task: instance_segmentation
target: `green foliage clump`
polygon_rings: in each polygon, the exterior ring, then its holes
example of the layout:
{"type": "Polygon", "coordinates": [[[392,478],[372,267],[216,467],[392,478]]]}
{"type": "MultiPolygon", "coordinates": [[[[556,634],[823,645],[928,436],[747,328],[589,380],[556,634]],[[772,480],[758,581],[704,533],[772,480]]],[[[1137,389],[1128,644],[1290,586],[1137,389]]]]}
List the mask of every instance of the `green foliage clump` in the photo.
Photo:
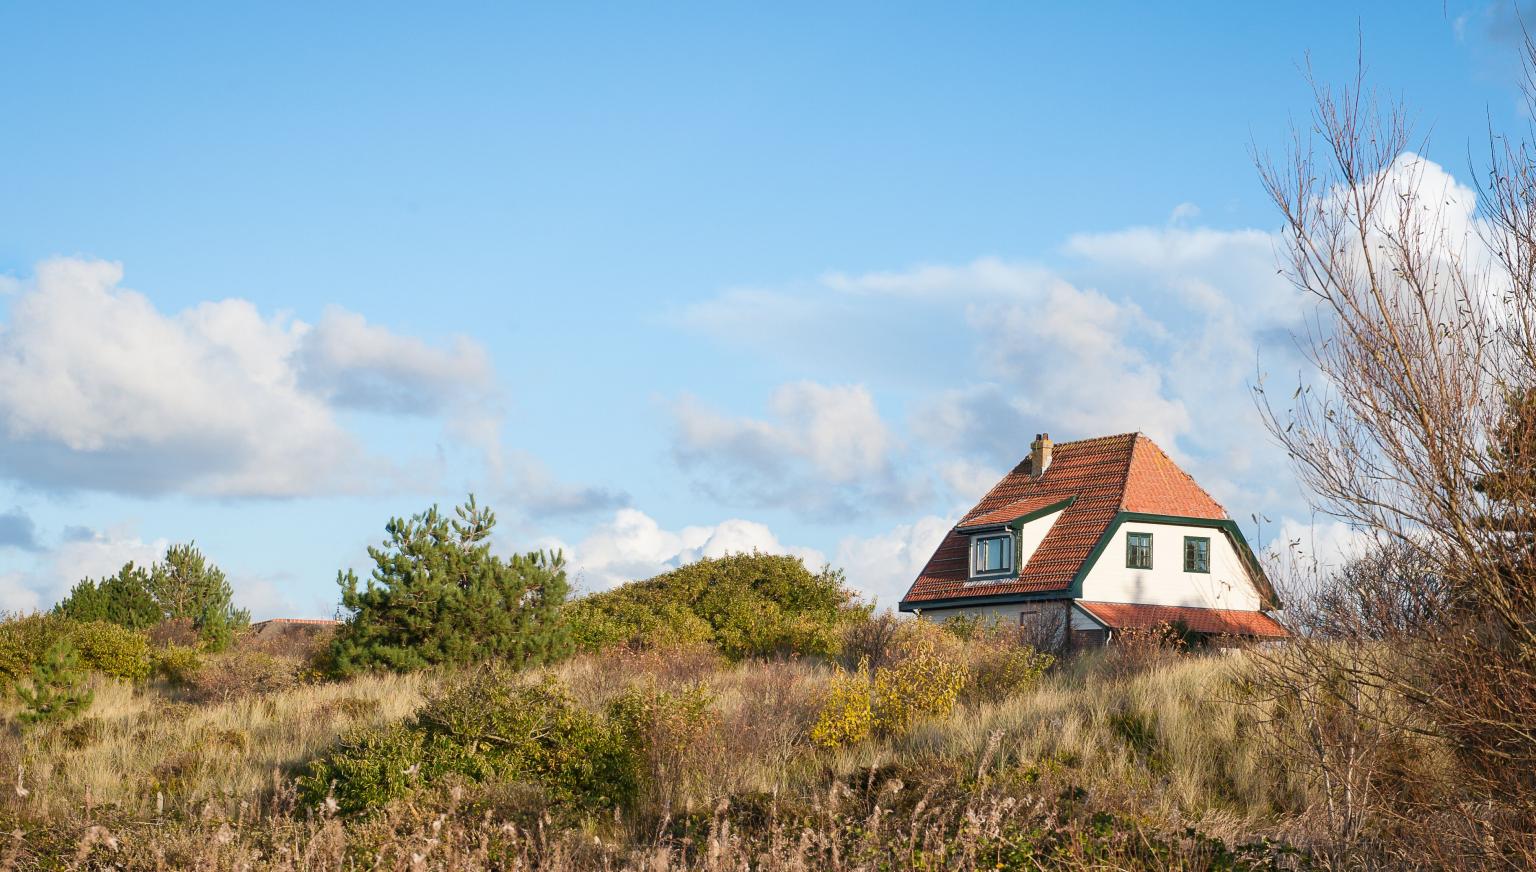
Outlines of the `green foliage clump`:
{"type": "Polygon", "coordinates": [[[997,703],[1031,689],[1057,661],[1053,655],[1039,651],[1019,640],[1017,632],[1006,628],[991,628],[984,632],[974,634],[966,650],[967,674],[961,697],[967,703],[997,703]]]}
{"type": "Polygon", "coordinates": [[[145,635],[115,624],[102,621],[77,622],[68,629],[65,637],[79,653],[80,660],[91,669],[111,677],[134,682],[142,681],[149,677],[152,666],[149,643],[145,635]]]}
{"type": "Polygon", "coordinates": [[[82,667],[116,679],[139,681],[147,677],[150,669],[149,645],[145,635],[114,624],[98,621],[77,621],[50,614],[33,614],[0,621],[0,675],[14,682],[29,675],[33,667],[43,662],[43,655],[60,642],[67,643],[77,654],[82,667]]]}
{"type": "Polygon", "coordinates": [[[386,526],[388,537],[381,547],[368,548],[375,567],[367,584],[361,587],[354,571],[338,574],[343,609],[348,615],[332,642],[329,655],[331,669],[341,676],[377,666],[402,672],[437,664],[464,664],[495,658],[518,664],[538,664],[557,660],[570,652],[570,640],[559,614],[568,592],[563,555],[535,552],[504,559],[490,553],[490,535],[496,519],[491,510],[479,508],[472,497],[456,510],[457,520],[440,513],[436,507],[407,519],[392,519],[386,526]]]}
{"type": "Polygon", "coordinates": [[[77,583],[66,598],[55,606],[54,613],[74,620],[111,622],[134,630],[146,630],[164,619],[163,611],[152,595],[150,572],[130,561],[115,575],[102,578],[98,581],[87,578],[77,583]]]}
{"type": "Polygon", "coordinates": [[[115,575],[96,581],[89,578],[80,581],[54,609],[55,615],[80,621],[105,621],[134,630],[146,630],[165,621],[191,621],[206,649],[217,651],[228,647],[235,631],[249,624],[249,613],[232,605],[233,591],[224,573],[191,543],[169,547],[164,559],[146,569],[129,562],[115,575]]]}
{"type": "Polygon", "coordinates": [[[702,758],[715,755],[721,751],[710,742],[718,719],[712,706],[716,698],[707,685],[696,682],[674,691],[654,686],[632,686],[609,704],[608,718],[624,736],[642,763],[642,789],[653,808],[665,816],[672,811],[683,794],[699,785],[702,758]]]}
{"type": "Polygon", "coordinates": [[[810,731],[810,739],[816,745],[829,748],[844,747],[862,742],[873,735],[875,722],[869,670],[865,661],[856,671],[850,672],[839,667],[829,684],[826,695],[810,731]]]}
{"type": "Polygon", "coordinates": [[[451,776],[477,781],[520,781],[539,785],[551,800],[572,807],[591,810],[630,805],[639,785],[639,763],[623,725],[579,708],[553,677],[535,685],[520,684],[514,670],[490,666],[460,680],[430,699],[414,718],[404,724],[353,732],[320,758],[313,760],[299,784],[307,799],[317,804],[332,800],[340,811],[351,813],[375,808],[420,786],[428,786],[451,776]]]}
{"type": "Polygon", "coordinates": [[[67,639],[60,639],[49,647],[38,662],[32,666],[30,680],[16,683],[15,692],[24,707],[17,717],[22,724],[32,724],[67,721],[83,713],[89,706],[93,697],[92,691],[85,686],[86,674],[80,667],[79,656],[67,639]]]}
{"type": "Polygon", "coordinates": [[[920,720],[946,717],[952,712],[967,678],[966,666],[927,638],[916,641],[905,658],[889,667],[871,671],[865,662],[854,673],[839,669],[810,733],[811,741],[823,747],[845,747],[875,735],[891,736],[906,733],[920,720]]]}
{"type": "Polygon", "coordinates": [[[867,617],[869,612],[844,585],[842,572],[828,568],[812,574],[798,557],[752,553],[701,560],[655,577],[575,600],[566,610],[573,636],[581,650],[595,651],[617,645],[645,648],[709,641],[731,659],[792,654],[831,656],[838,651],[844,625],[867,617]]]}
{"type": "Polygon", "coordinates": [[[174,684],[186,684],[199,670],[202,664],[202,655],[195,646],[173,644],[154,650],[151,659],[151,673],[174,684]]]}

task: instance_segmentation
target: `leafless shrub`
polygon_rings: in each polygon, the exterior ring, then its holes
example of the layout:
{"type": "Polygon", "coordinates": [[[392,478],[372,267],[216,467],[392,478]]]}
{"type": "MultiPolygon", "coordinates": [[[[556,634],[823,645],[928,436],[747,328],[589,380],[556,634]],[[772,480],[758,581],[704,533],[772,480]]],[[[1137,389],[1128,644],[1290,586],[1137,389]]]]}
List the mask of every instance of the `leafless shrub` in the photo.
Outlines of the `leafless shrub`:
{"type": "Polygon", "coordinates": [[[285,690],[299,683],[303,662],[291,658],[281,657],[254,651],[233,650],[210,658],[186,679],[184,693],[194,702],[225,701],[239,696],[267,694],[285,690]]]}
{"type": "Polygon", "coordinates": [[[866,663],[869,669],[876,670],[888,664],[895,655],[904,620],[888,610],[862,621],[858,621],[848,624],[843,632],[840,661],[846,670],[858,669],[861,662],[866,663]]]}
{"type": "Polygon", "coordinates": [[[1323,780],[1331,835],[1344,846],[1391,826],[1392,819],[1457,818],[1461,825],[1437,827],[1427,851],[1455,865],[1536,864],[1536,680],[1536,602],[1536,422],[1536,154],[1516,139],[1492,137],[1485,182],[1472,204],[1455,188],[1435,186],[1427,164],[1408,153],[1412,140],[1402,107],[1378,102],[1358,80],[1340,93],[1317,86],[1314,124],[1319,146],[1300,138],[1285,162],[1260,162],[1264,183],[1285,220],[1287,274],[1315,305],[1302,343],[1313,371],[1295,391],[1274,396],[1258,386],[1259,408],[1321,511],[1376,536],[1378,551],[1295,602],[1302,641],[1268,658],[1269,704],[1294,721],[1289,743],[1323,780]],[[1378,750],[1419,742],[1448,750],[1457,773],[1438,794],[1383,787],[1391,765],[1378,750]]]}

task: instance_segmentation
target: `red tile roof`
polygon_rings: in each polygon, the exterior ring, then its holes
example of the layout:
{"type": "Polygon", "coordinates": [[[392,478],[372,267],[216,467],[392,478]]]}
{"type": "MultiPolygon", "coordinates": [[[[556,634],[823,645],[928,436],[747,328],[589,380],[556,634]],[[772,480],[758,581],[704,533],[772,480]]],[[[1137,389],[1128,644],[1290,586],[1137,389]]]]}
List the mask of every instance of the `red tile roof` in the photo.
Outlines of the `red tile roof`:
{"type": "Polygon", "coordinates": [[[903,604],[959,597],[1065,590],[1117,513],[1123,511],[1224,520],[1227,512],[1145,435],[1132,433],[1055,444],[1050,464],[1038,479],[1032,476],[1028,457],[993,487],[942,542],[904,598],[903,604]],[[1003,523],[1067,498],[1074,498],[1046,535],[1016,579],[967,588],[969,567],[968,540],[958,529],[989,523],[1003,523]]]}
{"type": "Polygon", "coordinates": [[[1191,631],[1201,633],[1268,638],[1283,638],[1289,635],[1285,629],[1271,617],[1261,612],[1251,611],[1120,603],[1079,601],[1075,604],[1111,629],[1147,629],[1169,624],[1181,623],[1191,631]]]}

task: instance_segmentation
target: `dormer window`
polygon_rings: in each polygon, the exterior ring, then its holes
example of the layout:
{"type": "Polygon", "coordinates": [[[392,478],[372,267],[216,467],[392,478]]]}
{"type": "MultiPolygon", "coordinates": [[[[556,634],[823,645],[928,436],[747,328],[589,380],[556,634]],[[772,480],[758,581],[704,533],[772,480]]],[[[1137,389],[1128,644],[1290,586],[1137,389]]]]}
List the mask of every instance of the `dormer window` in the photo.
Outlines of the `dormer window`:
{"type": "Polygon", "coordinates": [[[999,532],[972,536],[971,577],[1003,575],[1012,572],[1014,547],[1012,534],[1008,532],[999,532]]]}

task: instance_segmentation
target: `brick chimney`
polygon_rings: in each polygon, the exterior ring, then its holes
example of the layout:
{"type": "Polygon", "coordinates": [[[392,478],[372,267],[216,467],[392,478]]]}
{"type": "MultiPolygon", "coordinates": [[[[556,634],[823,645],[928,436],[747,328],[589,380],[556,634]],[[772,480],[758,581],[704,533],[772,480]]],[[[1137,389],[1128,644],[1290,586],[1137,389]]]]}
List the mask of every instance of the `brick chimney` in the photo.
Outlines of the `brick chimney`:
{"type": "Polygon", "coordinates": [[[1053,444],[1048,433],[1036,434],[1035,440],[1030,444],[1031,476],[1037,478],[1045,473],[1051,462],[1053,444]]]}

